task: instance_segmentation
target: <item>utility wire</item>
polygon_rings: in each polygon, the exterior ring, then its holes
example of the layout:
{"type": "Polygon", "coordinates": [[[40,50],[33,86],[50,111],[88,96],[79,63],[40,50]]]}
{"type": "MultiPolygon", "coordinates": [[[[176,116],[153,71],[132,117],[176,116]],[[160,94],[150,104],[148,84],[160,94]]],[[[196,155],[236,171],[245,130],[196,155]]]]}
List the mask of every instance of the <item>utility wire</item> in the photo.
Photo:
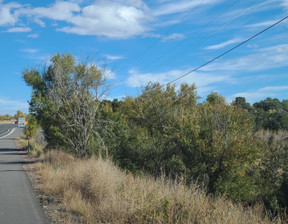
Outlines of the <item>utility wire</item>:
{"type": "MultiPolygon", "coordinates": [[[[222,10],[215,16],[212,18],[204,25],[200,28],[195,31],[190,32],[187,34],[192,35],[186,39],[183,40],[175,46],[170,49],[155,59],[154,60],[154,61],[162,58],[169,53],[192,38],[193,36],[194,35],[198,33],[202,30],[207,26],[215,21],[218,17],[222,16],[225,12],[239,2],[239,0],[234,0],[233,2],[222,10]]],[[[207,38],[201,40],[196,43],[202,42],[208,39],[209,39],[222,28],[227,24],[225,22],[225,24],[216,30],[207,38]]],[[[165,66],[166,62],[165,60],[165,62],[158,65],[154,66],[154,70],[153,68],[148,71],[148,72],[156,70],[164,64],[165,66]]],[[[132,62],[126,64],[126,65],[130,65],[133,62],[138,61],[136,60],[140,57],[136,57],[132,62]]],[[[146,64],[148,65],[144,66],[144,69],[152,66],[150,65],[152,64],[146,64]]],[[[175,56],[172,58],[170,58],[169,62],[173,61],[175,57],[175,56]]],[[[190,15],[195,9],[194,7],[194,10],[191,11],[187,14],[190,15]]],[[[149,50],[154,46],[152,45],[147,49],[149,50]]],[[[186,15],[180,20],[182,20],[188,16],[186,15]]],[[[133,77],[132,80],[136,80],[137,78],[133,77]]],[[[254,2],[252,2],[252,3],[250,6],[256,3],[254,2]]],[[[125,88],[120,88],[120,92],[123,89],[125,88]]],[[[156,40],[156,44],[160,40],[156,40]]],[[[142,52],[143,53],[147,52],[146,51],[146,50],[142,52]]],[[[124,66],[123,66],[120,69],[121,71],[124,66]]],[[[171,28],[173,29],[175,25],[171,28]]],[[[170,30],[169,31],[165,33],[167,34],[170,30]]],[[[195,46],[195,43],[192,45],[195,46]]],[[[256,2],[258,1],[260,0],[256,0],[256,2]]],[[[177,53],[176,58],[178,55],[177,53]]],[[[198,6],[199,5],[195,6],[198,7],[198,6]]],[[[234,19],[231,22],[230,20],[231,23],[234,19]]]]}
{"type": "MultiPolygon", "coordinates": [[[[118,71],[122,71],[125,67],[127,67],[133,63],[137,62],[142,56],[160,42],[162,38],[160,37],[161,38],[157,39],[150,45],[137,55],[136,56],[133,60],[129,62],[125,65],[118,68],[118,71]]],[[[163,36],[167,35],[172,32],[172,30],[176,28],[179,24],[179,23],[191,15],[197,9],[201,6],[204,1],[205,0],[201,0],[195,7],[183,16],[180,18],[179,22],[175,24],[168,29],[165,33],[161,34],[159,34],[163,36]]]]}
{"type": "MultiPolygon", "coordinates": [[[[217,28],[209,35],[201,39],[200,39],[187,47],[176,54],[175,54],[167,60],[153,67],[151,68],[153,69],[146,70],[146,73],[148,73],[160,70],[162,68],[166,65],[168,65],[176,60],[182,59],[181,58],[182,55],[187,52],[193,48],[199,46],[199,44],[205,42],[215,36],[220,31],[225,27],[241,17],[243,15],[247,13],[246,11],[242,11],[244,12],[242,13],[231,20],[227,20],[223,25],[217,28]]],[[[254,2],[252,2],[252,3],[249,7],[250,7],[256,3],[257,3],[258,0],[254,2]]],[[[251,7],[250,9],[248,8],[247,11],[251,10],[251,7]]],[[[168,53],[170,52],[165,52],[168,53]]],[[[165,53],[164,55],[166,55],[165,53]]]]}
{"type": "MultiPolygon", "coordinates": [[[[218,14],[208,21],[209,22],[205,24],[201,27],[194,31],[188,33],[189,37],[181,41],[173,47],[167,50],[167,51],[160,55],[155,59],[153,59],[152,64],[154,63],[156,66],[151,66],[151,63],[149,63],[144,66],[144,70],[147,68],[147,72],[146,73],[157,70],[162,66],[166,64],[168,64],[172,61],[177,57],[183,53],[181,52],[169,59],[169,61],[165,61],[157,65],[156,62],[165,57],[162,57],[167,55],[174,50],[178,48],[185,43],[193,38],[195,34],[199,33],[199,32],[212,23],[215,22],[216,19],[222,15],[229,9],[239,2],[239,0],[236,0],[226,7],[218,14]],[[152,67],[152,69],[148,69],[150,67],[152,67]]],[[[193,43],[193,47],[199,43],[200,43],[212,37],[228,23],[225,23],[224,25],[220,27],[211,34],[208,38],[202,39],[196,43],[193,43]]],[[[234,19],[231,21],[230,21],[231,23],[234,19]]]]}
{"type": "Polygon", "coordinates": [[[240,43],[228,50],[216,57],[203,64],[196,68],[188,72],[173,80],[167,83],[166,86],[171,84],[171,83],[175,82],[184,77],[204,67],[220,58],[234,50],[238,48],[244,44],[260,35],[270,29],[279,24],[285,20],[288,19],[288,16],[285,17],[278,21],[266,28],[249,38],[244,41],[240,43]]]}

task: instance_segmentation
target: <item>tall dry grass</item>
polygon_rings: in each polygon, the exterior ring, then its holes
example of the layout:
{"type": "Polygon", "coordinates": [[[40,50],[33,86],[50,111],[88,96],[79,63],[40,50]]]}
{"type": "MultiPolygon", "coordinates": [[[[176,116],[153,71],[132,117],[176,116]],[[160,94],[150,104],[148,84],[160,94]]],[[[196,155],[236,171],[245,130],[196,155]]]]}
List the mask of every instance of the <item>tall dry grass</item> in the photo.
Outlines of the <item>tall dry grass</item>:
{"type": "Polygon", "coordinates": [[[266,223],[271,223],[267,216],[263,216],[263,206],[258,206],[251,208],[244,208],[229,201],[222,198],[215,198],[207,197],[203,191],[195,186],[188,187],[184,184],[172,182],[163,178],[158,180],[148,177],[135,177],[120,170],[113,165],[111,161],[105,161],[101,158],[97,159],[93,158],[89,159],[75,159],[70,155],[57,151],[51,151],[45,155],[44,161],[37,166],[42,177],[43,185],[43,191],[47,194],[52,194],[59,195],[66,210],[80,215],[84,223],[150,223],[193,223],[197,224],[212,223],[230,224],[239,223],[247,224],[266,223]]]}

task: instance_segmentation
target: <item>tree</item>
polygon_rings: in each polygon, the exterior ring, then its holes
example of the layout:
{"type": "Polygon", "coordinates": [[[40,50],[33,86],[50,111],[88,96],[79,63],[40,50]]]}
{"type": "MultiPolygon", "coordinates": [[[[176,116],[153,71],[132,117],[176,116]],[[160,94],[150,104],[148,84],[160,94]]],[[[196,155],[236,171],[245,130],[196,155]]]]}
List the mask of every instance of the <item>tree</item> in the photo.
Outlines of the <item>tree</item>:
{"type": "Polygon", "coordinates": [[[258,188],[262,195],[262,199],[268,208],[270,208],[274,212],[281,210],[284,211],[284,208],[288,206],[288,178],[288,167],[287,163],[288,157],[288,132],[283,130],[277,131],[262,130],[258,132],[257,131],[256,136],[259,142],[261,142],[261,160],[259,160],[259,178],[258,180],[259,188],[258,188]]]}
{"type": "Polygon", "coordinates": [[[126,160],[130,160],[136,167],[140,167],[144,170],[156,176],[160,175],[164,172],[168,174],[179,175],[183,166],[181,155],[181,149],[176,145],[178,144],[175,139],[180,133],[177,129],[185,117],[192,114],[196,106],[196,101],[198,98],[194,85],[182,84],[178,92],[175,87],[169,85],[164,87],[158,83],[149,83],[143,90],[142,94],[136,98],[128,98],[120,105],[120,111],[127,118],[130,129],[130,142],[126,145],[129,149],[125,150],[126,160]]]}
{"type": "Polygon", "coordinates": [[[254,103],[253,106],[255,110],[254,112],[255,122],[256,122],[256,126],[258,130],[262,128],[272,130],[279,130],[281,129],[288,130],[288,113],[287,100],[283,100],[282,103],[276,98],[273,99],[268,97],[268,98],[259,102],[254,103]]]}
{"type": "Polygon", "coordinates": [[[232,105],[241,107],[241,108],[245,109],[250,112],[251,110],[252,109],[250,104],[246,102],[246,101],[245,97],[237,97],[236,96],[235,101],[232,102],[232,105]]]}
{"type": "Polygon", "coordinates": [[[76,58],[70,54],[58,54],[52,56],[50,60],[51,63],[48,68],[43,68],[43,70],[25,69],[23,76],[26,83],[32,87],[33,91],[30,103],[30,110],[34,112],[44,126],[47,134],[56,137],[60,140],[56,143],[65,144],[66,148],[70,148],[73,153],[79,156],[84,156],[89,154],[88,144],[94,133],[100,140],[97,130],[105,122],[97,119],[96,115],[101,101],[109,89],[108,85],[106,85],[105,73],[104,69],[99,68],[91,62],[87,63],[76,62],[76,58]]]}
{"type": "Polygon", "coordinates": [[[39,126],[36,119],[34,115],[30,114],[28,114],[26,118],[28,122],[26,126],[25,125],[24,134],[27,135],[25,136],[31,138],[32,136],[33,138],[36,132],[39,127],[39,126]]]}
{"type": "Polygon", "coordinates": [[[200,172],[197,176],[207,175],[208,179],[208,192],[212,193],[219,192],[223,193],[225,192],[235,200],[243,200],[243,194],[241,197],[240,194],[241,190],[247,191],[246,196],[251,189],[235,189],[236,184],[246,182],[241,180],[241,176],[247,177],[246,172],[248,172],[257,155],[257,148],[255,145],[253,134],[253,126],[248,116],[242,112],[241,108],[233,107],[227,105],[213,104],[208,103],[199,106],[198,113],[198,117],[200,130],[198,140],[198,149],[201,156],[199,161],[202,163],[202,170],[198,168],[200,172]]]}
{"type": "Polygon", "coordinates": [[[15,119],[21,118],[25,118],[26,116],[22,111],[18,110],[17,111],[17,112],[14,116],[15,119]]]}
{"type": "Polygon", "coordinates": [[[270,111],[276,111],[282,108],[281,102],[276,98],[273,99],[269,97],[266,98],[266,99],[259,102],[253,104],[253,106],[254,108],[263,110],[267,112],[270,111]]]}
{"type": "Polygon", "coordinates": [[[225,98],[217,93],[218,92],[213,92],[207,96],[206,100],[208,103],[215,104],[225,104],[225,98]]]}

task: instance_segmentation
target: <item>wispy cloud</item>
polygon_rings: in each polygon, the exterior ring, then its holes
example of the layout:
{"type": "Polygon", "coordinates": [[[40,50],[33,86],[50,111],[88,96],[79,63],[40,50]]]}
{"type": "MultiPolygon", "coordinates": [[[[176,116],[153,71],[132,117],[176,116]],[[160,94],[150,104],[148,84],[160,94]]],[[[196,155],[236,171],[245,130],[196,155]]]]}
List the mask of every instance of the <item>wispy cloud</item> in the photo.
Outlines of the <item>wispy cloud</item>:
{"type": "Polygon", "coordinates": [[[228,99],[228,101],[232,101],[235,97],[245,97],[247,101],[252,103],[260,100],[264,98],[271,97],[283,97],[283,93],[286,93],[287,96],[288,92],[288,86],[266,86],[268,87],[261,88],[255,91],[243,92],[237,93],[233,95],[232,96],[232,97],[228,99]]]}
{"type": "Polygon", "coordinates": [[[246,27],[266,27],[271,25],[278,21],[279,20],[270,20],[268,21],[263,22],[252,24],[246,25],[246,27]]]}
{"type": "MultiPolygon", "coordinates": [[[[218,83],[233,83],[234,81],[230,75],[216,75],[212,73],[206,72],[196,72],[189,75],[183,78],[178,84],[183,82],[186,83],[191,84],[195,83],[197,87],[197,91],[202,94],[207,93],[207,91],[211,91],[214,89],[214,85],[218,83]]],[[[191,69],[187,69],[183,70],[173,70],[165,72],[159,73],[148,73],[142,74],[130,69],[130,76],[125,83],[130,87],[140,87],[146,84],[151,81],[154,82],[159,82],[163,84],[173,80],[181,75],[187,73],[191,69]]]]}
{"type": "Polygon", "coordinates": [[[38,24],[40,20],[41,22],[40,18],[46,18],[54,20],[63,21],[67,21],[73,17],[74,16],[74,12],[80,12],[81,10],[80,6],[78,4],[70,2],[58,1],[51,6],[49,7],[44,7],[28,8],[24,8],[20,11],[21,15],[32,16],[35,18],[34,22],[36,21],[38,24]]]}
{"type": "Polygon", "coordinates": [[[104,74],[108,80],[116,79],[116,75],[113,71],[109,69],[105,69],[104,72],[104,74]]]}
{"type": "Polygon", "coordinates": [[[109,60],[119,60],[125,58],[123,56],[111,55],[105,55],[105,58],[109,60]]]}
{"type": "Polygon", "coordinates": [[[184,38],[185,36],[185,35],[178,33],[173,33],[167,36],[163,36],[161,39],[162,42],[165,42],[171,40],[180,40],[184,38]]]}
{"type": "Polygon", "coordinates": [[[17,9],[22,7],[22,5],[18,3],[14,3],[12,2],[7,4],[3,4],[1,0],[0,2],[0,26],[13,25],[18,21],[18,16],[19,16],[17,12],[12,12],[12,10],[17,9]]]}
{"type": "Polygon", "coordinates": [[[160,16],[170,14],[179,13],[187,11],[192,9],[193,8],[203,5],[209,5],[217,3],[221,1],[222,0],[193,0],[195,1],[187,0],[179,0],[181,1],[177,1],[169,2],[161,6],[153,12],[155,16],[160,16]]]}
{"type": "Polygon", "coordinates": [[[262,12],[276,8],[279,8],[280,4],[276,1],[278,0],[270,0],[268,1],[249,1],[249,3],[251,2],[247,8],[247,6],[233,10],[228,13],[225,14],[225,18],[233,18],[235,19],[241,17],[247,16],[247,15],[259,12],[262,12]]]}
{"type": "Polygon", "coordinates": [[[36,49],[26,48],[27,49],[22,49],[21,51],[26,53],[33,54],[39,51],[40,50],[36,49]]]}
{"type": "Polygon", "coordinates": [[[232,71],[236,72],[253,71],[259,71],[276,68],[287,67],[288,65],[288,43],[283,45],[277,45],[272,47],[264,48],[259,48],[255,54],[251,54],[249,55],[227,60],[222,59],[222,60],[209,65],[201,69],[203,71],[232,71]]]}
{"type": "Polygon", "coordinates": [[[9,28],[6,32],[12,33],[17,32],[30,32],[33,30],[31,28],[27,27],[12,27],[14,28],[9,28]]]}
{"type": "Polygon", "coordinates": [[[288,0],[280,0],[282,6],[286,8],[287,10],[288,8],[288,0]]]}
{"type": "Polygon", "coordinates": [[[38,24],[43,28],[45,28],[46,25],[45,22],[44,22],[38,18],[36,18],[35,17],[34,22],[38,24]]]}
{"type": "Polygon", "coordinates": [[[28,110],[29,106],[27,102],[24,102],[20,100],[12,100],[2,97],[0,97],[0,108],[5,108],[5,110],[0,109],[0,114],[6,113],[10,113],[11,115],[15,115],[12,113],[16,113],[17,110],[20,110],[26,113],[28,110]]]}
{"type": "Polygon", "coordinates": [[[238,43],[244,40],[239,38],[235,38],[230,40],[229,40],[225,42],[219,44],[206,47],[205,49],[213,50],[218,49],[220,49],[235,43],[238,43]]]}
{"type": "Polygon", "coordinates": [[[39,34],[31,34],[26,36],[29,38],[33,38],[34,39],[39,37],[39,34]]]}

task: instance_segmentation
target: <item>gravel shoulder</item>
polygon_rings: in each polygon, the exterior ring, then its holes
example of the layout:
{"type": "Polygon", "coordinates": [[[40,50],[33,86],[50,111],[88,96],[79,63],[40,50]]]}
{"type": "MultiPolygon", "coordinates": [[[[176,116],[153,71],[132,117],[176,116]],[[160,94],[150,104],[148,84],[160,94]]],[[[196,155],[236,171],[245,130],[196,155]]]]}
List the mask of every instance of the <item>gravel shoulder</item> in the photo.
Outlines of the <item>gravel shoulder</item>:
{"type": "Polygon", "coordinates": [[[48,218],[50,223],[64,224],[75,224],[82,223],[76,215],[66,211],[64,207],[61,203],[61,198],[54,195],[48,195],[44,193],[41,189],[42,185],[41,176],[39,173],[39,166],[41,162],[41,158],[35,158],[27,156],[27,152],[22,150],[22,147],[16,139],[16,143],[19,150],[19,153],[26,163],[23,166],[28,176],[35,193],[40,202],[41,205],[45,213],[48,218]]]}

